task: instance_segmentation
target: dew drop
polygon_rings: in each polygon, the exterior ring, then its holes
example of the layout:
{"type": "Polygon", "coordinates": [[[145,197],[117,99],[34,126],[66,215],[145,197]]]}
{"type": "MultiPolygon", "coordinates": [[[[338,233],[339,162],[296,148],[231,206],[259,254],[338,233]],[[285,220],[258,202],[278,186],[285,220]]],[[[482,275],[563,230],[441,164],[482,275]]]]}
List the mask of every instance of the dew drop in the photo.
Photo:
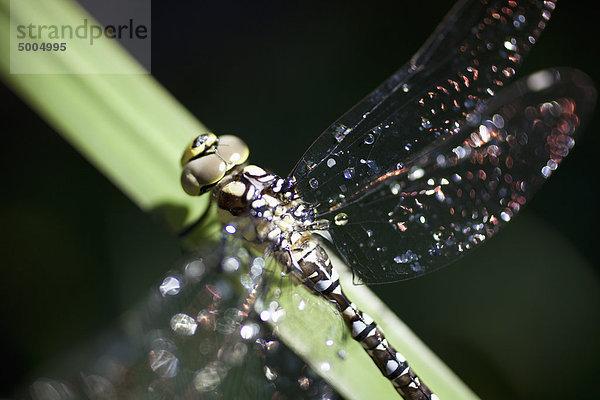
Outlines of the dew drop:
{"type": "Polygon", "coordinates": [[[273,300],[269,302],[268,308],[274,311],[278,309],[280,305],[278,301],[277,300],[273,300]]]}
{"type": "Polygon", "coordinates": [[[375,174],[379,173],[381,169],[374,160],[365,160],[365,162],[364,162],[370,169],[369,173],[374,174],[375,174]]]}
{"type": "Polygon", "coordinates": [[[303,300],[301,300],[298,305],[297,307],[299,311],[300,311],[304,310],[306,306],[306,302],[303,300]]]}
{"type": "Polygon", "coordinates": [[[511,51],[515,51],[517,50],[517,46],[511,41],[506,41],[504,42],[504,46],[507,50],[511,51]]]}
{"type": "Polygon", "coordinates": [[[311,382],[309,378],[305,376],[302,376],[297,379],[298,384],[300,388],[301,389],[305,391],[309,389],[311,382]]]}
{"type": "Polygon", "coordinates": [[[370,145],[374,143],[375,141],[375,136],[373,134],[369,133],[370,134],[367,134],[364,140],[364,143],[368,145],[370,145]]]}
{"type": "Polygon", "coordinates": [[[189,279],[200,279],[203,275],[205,273],[206,267],[202,261],[200,260],[195,260],[186,265],[186,266],[184,270],[185,276],[189,279]]]}
{"type": "Polygon", "coordinates": [[[243,339],[248,340],[252,339],[259,333],[260,329],[258,324],[254,323],[249,323],[247,324],[242,326],[240,330],[240,335],[243,339]]]}
{"type": "Polygon", "coordinates": [[[151,350],[148,357],[149,364],[152,371],[162,378],[172,378],[176,376],[178,372],[179,368],[179,359],[174,355],[170,352],[166,350],[151,350]]]}
{"type": "Polygon", "coordinates": [[[425,171],[421,168],[415,167],[413,167],[410,172],[408,176],[409,181],[413,181],[421,178],[425,175],[425,171]]]}
{"type": "Polygon", "coordinates": [[[345,213],[338,213],[334,218],[334,223],[339,226],[342,226],[347,224],[348,222],[348,215],[345,213]]]}
{"type": "Polygon", "coordinates": [[[278,287],[273,289],[272,294],[273,298],[279,298],[281,296],[282,292],[281,288],[278,287]]]}
{"type": "Polygon", "coordinates": [[[259,315],[260,319],[265,322],[271,319],[271,311],[269,310],[263,310],[259,315]]]}
{"type": "Polygon", "coordinates": [[[243,274],[240,278],[240,282],[245,289],[250,290],[254,287],[255,284],[252,278],[249,274],[243,274]]]}
{"type": "Polygon", "coordinates": [[[339,124],[335,129],[333,133],[335,140],[339,143],[341,143],[345,138],[351,130],[343,124],[339,124]]]}
{"type": "Polygon", "coordinates": [[[508,78],[514,75],[515,74],[515,70],[514,69],[510,67],[507,67],[503,69],[502,72],[504,75],[504,76],[508,78]]]}
{"type": "Polygon", "coordinates": [[[262,273],[264,268],[265,262],[264,264],[264,259],[260,258],[256,258],[252,263],[252,265],[250,269],[250,273],[252,277],[259,277],[262,273]]]}
{"type": "Polygon", "coordinates": [[[466,115],[466,119],[468,123],[473,124],[479,123],[479,122],[481,118],[480,114],[476,113],[470,113],[466,115]]]}
{"type": "Polygon", "coordinates": [[[552,169],[550,167],[546,166],[544,166],[543,168],[542,166],[541,172],[544,178],[548,178],[551,174],[552,173],[552,169]]]}
{"type": "Polygon", "coordinates": [[[394,257],[394,262],[398,263],[399,264],[404,264],[412,262],[418,260],[419,257],[413,252],[411,250],[407,250],[405,253],[394,257]]]}
{"type": "Polygon", "coordinates": [[[418,273],[423,273],[424,269],[424,267],[419,263],[417,262],[411,265],[411,270],[418,273]]]}
{"type": "Polygon", "coordinates": [[[426,129],[427,129],[431,128],[432,124],[428,119],[422,117],[422,119],[421,126],[426,129]]]}
{"type": "Polygon", "coordinates": [[[319,183],[317,179],[316,178],[312,178],[309,180],[309,184],[311,188],[316,189],[319,185],[319,183]]]}
{"type": "Polygon", "coordinates": [[[264,367],[264,374],[267,380],[272,381],[276,380],[278,376],[278,374],[268,366],[266,364],[264,367]]]}
{"type": "Polygon", "coordinates": [[[495,114],[492,119],[493,123],[498,129],[502,129],[504,126],[504,120],[502,116],[498,114],[495,114]]]}
{"type": "Polygon", "coordinates": [[[247,345],[243,343],[237,343],[232,346],[223,346],[219,351],[219,359],[227,365],[240,365],[243,361],[248,351],[247,345]]]}
{"type": "Polygon", "coordinates": [[[336,163],[335,159],[331,158],[329,158],[326,163],[329,168],[335,167],[336,163]]]}
{"type": "Polygon", "coordinates": [[[355,170],[353,169],[355,168],[346,168],[348,169],[344,170],[344,178],[346,179],[350,179],[354,177],[355,170]]]}
{"type": "Polygon", "coordinates": [[[281,308],[278,309],[272,312],[271,316],[271,320],[275,323],[282,320],[285,317],[286,313],[285,309],[281,308]]]}
{"type": "Polygon", "coordinates": [[[199,392],[209,392],[215,390],[219,385],[222,381],[224,373],[223,368],[218,362],[214,362],[201,369],[197,371],[194,375],[192,382],[194,389],[199,392]]]}
{"type": "Polygon", "coordinates": [[[172,330],[176,333],[185,336],[190,336],[194,335],[197,327],[197,322],[191,317],[182,313],[178,313],[173,315],[170,321],[170,325],[172,330]]]}
{"type": "Polygon", "coordinates": [[[227,272],[232,273],[236,271],[240,268],[240,262],[237,258],[233,257],[228,257],[223,260],[222,267],[223,265],[223,270],[227,272]]]}
{"type": "Polygon", "coordinates": [[[171,276],[167,276],[163,281],[159,287],[160,292],[163,297],[170,296],[175,296],[180,292],[181,288],[181,283],[178,278],[171,276]]]}

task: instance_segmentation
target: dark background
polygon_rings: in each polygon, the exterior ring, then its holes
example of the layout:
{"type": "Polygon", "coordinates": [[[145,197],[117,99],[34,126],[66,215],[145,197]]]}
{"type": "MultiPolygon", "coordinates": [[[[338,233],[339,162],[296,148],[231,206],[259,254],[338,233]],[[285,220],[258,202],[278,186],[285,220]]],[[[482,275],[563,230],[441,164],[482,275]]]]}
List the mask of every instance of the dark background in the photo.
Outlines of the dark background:
{"type": "MultiPolygon", "coordinates": [[[[520,216],[492,241],[451,267],[412,281],[374,288],[396,313],[470,386],[485,399],[592,398],[600,396],[597,376],[600,371],[600,283],[597,246],[597,170],[600,122],[595,116],[573,152],[520,216]]],[[[285,175],[322,130],[404,63],[421,45],[453,4],[447,1],[395,2],[283,2],[273,1],[195,3],[154,2],[152,13],[152,75],[214,132],[238,134],[251,146],[251,161],[285,175]]],[[[37,366],[67,352],[72,345],[86,341],[138,301],[182,255],[177,242],[158,223],[138,209],[4,85],[0,86],[4,131],[0,157],[3,193],[0,199],[0,317],[0,396],[6,395],[37,366]]],[[[548,27],[524,65],[520,75],[551,66],[571,66],[583,70],[599,83],[597,19],[590,2],[560,2],[548,27]]]]}

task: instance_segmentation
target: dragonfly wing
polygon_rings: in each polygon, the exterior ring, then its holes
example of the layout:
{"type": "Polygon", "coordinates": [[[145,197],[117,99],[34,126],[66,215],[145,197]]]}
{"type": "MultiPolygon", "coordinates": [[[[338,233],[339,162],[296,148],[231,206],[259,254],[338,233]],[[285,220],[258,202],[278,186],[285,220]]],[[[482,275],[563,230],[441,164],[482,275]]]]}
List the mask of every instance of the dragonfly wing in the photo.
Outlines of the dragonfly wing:
{"type": "Polygon", "coordinates": [[[498,93],[481,114],[473,114],[471,124],[463,128],[455,138],[425,151],[407,167],[382,176],[364,186],[359,197],[321,213],[318,217],[332,220],[329,231],[336,247],[353,268],[356,275],[365,283],[389,282],[408,279],[436,269],[454,261],[488,239],[517,213],[551,173],[555,170],[574,144],[575,135],[582,123],[589,119],[594,106],[596,93],[590,79],[580,71],[569,69],[556,69],[542,71],[522,79],[498,93]]]}
{"type": "Polygon", "coordinates": [[[456,5],[425,44],[409,62],[320,135],[303,156],[290,175],[296,190],[307,202],[329,207],[341,201],[338,194],[356,193],[369,182],[408,163],[433,143],[442,142],[459,133],[468,116],[505,84],[513,75],[545,26],[554,7],[553,1],[496,1],[468,0],[456,5]]]}

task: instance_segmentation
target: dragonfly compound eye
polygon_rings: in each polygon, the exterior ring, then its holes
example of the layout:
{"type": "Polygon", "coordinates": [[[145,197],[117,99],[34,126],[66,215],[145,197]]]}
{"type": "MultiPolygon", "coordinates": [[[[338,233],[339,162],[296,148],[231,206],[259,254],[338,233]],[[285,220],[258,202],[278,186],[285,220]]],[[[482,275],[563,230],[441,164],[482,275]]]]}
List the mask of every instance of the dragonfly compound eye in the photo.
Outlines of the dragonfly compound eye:
{"type": "Polygon", "coordinates": [[[191,161],[205,156],[215,152],[218,144],[218,140],[217,136],[212,133],[205,133],[196,137],[186,148],[182,156],[181,161],[181,166],[184,166],[191,161]]]}
{"type": "Polygon", "coordinates": [[[199,195],[204,193],[209,186],[221,180],[227,171],[227,164],[217,154],[213,153],[190,161],[185,165],[181,175],[181,184],[186,193],[193,195],[199,195]]]}
{"type": "Polygon", "coordinates": [[[236,136],[230,135],[222,135],[224,136],[219,136],[217,150],[218,155],[226,162],[233,165],[240,165],[247,161],[249,155],[249,151],[248,147],[241,139],[236,136]]]}
{"type": "Polygon", "coordinates": [[[231,135],[217,136],[212,133],[207,133],[198,136],[188,145],[181,159],[181,163],[184,168],[181,177],[181,182],[182,186],[187,193],[191,195],[199,195],[204,193],[214,184],[221,180],[227,172],[236,166],[245,163],[249,155],[249,150],[246,144],[242,140],[235,136],[231,135]]]}

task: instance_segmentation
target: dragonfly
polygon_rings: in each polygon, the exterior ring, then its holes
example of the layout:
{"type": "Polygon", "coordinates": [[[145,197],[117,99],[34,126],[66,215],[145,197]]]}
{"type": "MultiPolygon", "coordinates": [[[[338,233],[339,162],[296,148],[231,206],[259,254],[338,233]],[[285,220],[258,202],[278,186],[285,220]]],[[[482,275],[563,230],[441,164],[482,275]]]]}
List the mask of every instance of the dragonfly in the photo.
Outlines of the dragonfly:
{"type": "Polygon", "coordinates": [[[321,134],[285,179],[246,162],[248,151],[232,137],[204,133],[191,142],[182,158],[182,184],[188,194],[199,195],[209,191],[226,225],[246,240],[263,248],[282,265],[285,272],[338,307],[354,339],[358,341],[404,399],[438,399],[410,367],[407,360],[388,343],[381,328],[344,294],[328,255],[315,233],[321,231],[351,268],[357,281],[368,284],[387,283],[414,278],[449,264],[488,240],[518,213],[574,146],[576,132],[589,116],[596,96],[590,80],[581,72],[568,69],[545,70],[508,85],[547,24],[556,4],[552,1],[459,1],[425,44],[409,62],[321,134]]]}
{"type": "Polygon", "coordinates": [[[463,1],[458,2],[414,57],[409,62],[323,132],[309,148],[286,178],[246,162],[249,154],[246,145],[234,136],[198,135],[186,149],[182,158],[182,186],[189,195],[200,195],[209,192],[227,232],[251,243],[279,262],[285,272],[315,294],[332,302],[339,310],[353,338],[359,342],[403,399],[439,399],[409,366],[409,362],[388,342],[380,326],[346,296],[320,238],[324,236],[352,269],[356,282],[367,284],[390,283],[414,278],[448,265],[486,242],[516,215],[574,147],[576,135],[594,108],[596,93],[590,79],[580,71],[565,68],[544,70],[509,84],[547,24],[556,5],[554,1],[463,1]]]}
{"type": "MultiPolygon", "coordinates": [[[[283,203],[286,199],[304,207],[293,230],[309,246],[314,246],[311,255],[320,251],[313,231],[328,236],[335,248],[352,267],[359,282],[384,283],[413,278],[444,266],[476,248],[512,219],[572,148],[573,139],[593,108],[595,95],[591,82],[580,72],[567,69],[546,70],[508,86],[525,56],[545,26],[554,7],[554,2],[490,2],[463,1],[457,5],[414,58],[379,88],[323,133],[286,178],[279,178],[261,168],[250,168],[240,176],[244,179],[266,180],[265,191],[280,187],[273,197],[283,203]]],[[[242,144],[234,138],[206,134],[193,141],[185,157],[184,186],[194,194],[209,190],[218,202],[217,194],[229,195],[229,200],[238,200],[235,184],[225,191],[228,182],[246,168],[247,150],[230,151],[242,144]]],[[[203,285],[190,287],[208,301],[201,309],[213,309],[225,303],[216,283],[222,280],[199,278],[189,271],[167,277],[160,288],[159,297],[178,297],[187,291],[178,289],[179,275],[203,285]]],[[[178,370],[171,344],[161,336],[150,342],[149,368],[158,382],[163,383],[178,370]]],[[[227,219],[225,235],[258,241],[251,237],[268,218],[260,208],[254,213],[231,215],[237,207],[222,207],[222,214],[227,219]]],[[[184,311],[169,314],[172,331],[183,337],[200,321],[210,326],[240,324],[254,333],[250,318],[226,312],[224,321],[204,314],[190,322],[184,311]]],[[[269,238],[273,227],[263,224],[260,232],[266,235],[267,255],[277,258],[292,276],[326,299],[317,282],[309,282],[308,275],[286,259],[286,253],[299,264],[291,244],[289,249],[269,238]]],[[[214,364],[198,369],[193,390],[210,390],[221,367],[214,364]]],[[[401,386],[401,395],[407,398],[436,398],[410,369],[411,391],[401,386]]],[[[383,332],[360,311],[352,309],[352,317],[376,333],[376,341],[384,342],[383,332]]],[[[224,256],[218,263],[225,272],[233,259],[252,267],[252,258],[224,256]]],[[[219,331],[225,344],[213,344],[214,353],[227,348],[228,331],[219,331]]],[[[240,354],[234,352],[226,357],[235,365],[240,354]]],[[[325,256],[315,258],[326,264],[325,256]]],[[[389,356],[393,347],[387,343],[389,356]]]]}

